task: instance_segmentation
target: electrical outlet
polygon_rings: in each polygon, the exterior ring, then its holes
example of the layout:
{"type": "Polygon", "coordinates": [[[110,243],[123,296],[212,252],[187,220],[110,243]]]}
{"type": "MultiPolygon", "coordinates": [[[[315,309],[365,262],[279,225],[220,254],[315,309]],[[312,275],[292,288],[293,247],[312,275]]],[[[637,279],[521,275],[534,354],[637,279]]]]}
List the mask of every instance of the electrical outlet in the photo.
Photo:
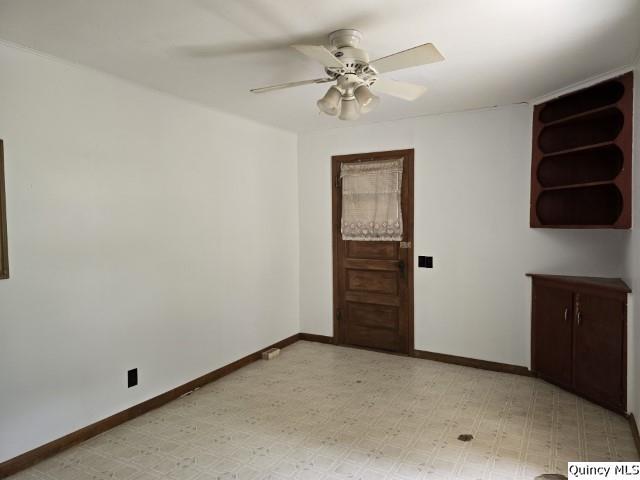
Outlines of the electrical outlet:
{"type": "Polygon", "coordinates": [[[135,369],[132,369],[127,372],[128,388],[130,388],[137,385],[138,383],[138,373],[137,368],[133,368],[135,369]]]}
{"type": "Polygon", "coordinates": [[[419,256],[418,259],[418,264],[419,268],[433,268],[433,257],[429,256],[419,256]]]}

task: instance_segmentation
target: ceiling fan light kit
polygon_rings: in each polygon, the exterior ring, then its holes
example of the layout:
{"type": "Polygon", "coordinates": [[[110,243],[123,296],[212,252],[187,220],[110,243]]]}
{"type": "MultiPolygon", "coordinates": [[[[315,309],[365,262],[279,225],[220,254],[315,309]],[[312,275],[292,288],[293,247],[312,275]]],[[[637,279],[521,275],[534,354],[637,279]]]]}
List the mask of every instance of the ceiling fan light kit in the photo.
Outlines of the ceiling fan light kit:
{"type": "Polygon", "coordinates": [[[341,93],[336,86],[332,86],[321,99],[317,101],[317,105],[320,110],[325,114],[333,116],[337,115],[340,111],[340,105],[342,97],[342,93],[341,93]]]}
{"type": "Polygon", "coordinates": [[[341,106],[339,118],[342,120],[353,120],[357,119],[360,115],[360,106],[355,98],[356,97],[343,97],[341,104],[341,106]]]}
{"type": "Polygon", "coordinates": [[[365,114],[373,110],[377,106],[380,101],[380,98],[372,93],[370,89],[367,85],[362,84],[354,90],[354,95],[360,106],[362,114],[365,114]]]}
{"type": "Polygon", "coordinates": [[[348,73],[337,77],[337,85],[331,86],[327,92],[316,104],[322,113],[334,116],[340,114],[339,118],[343,120],[354,120],[358,118],[361,113],[366,113],[372,110],[380,99],[372,93],[369,88],[368,83],[356,74],[348,73]]]}
{"type": "Polygon", "coordinates": [[[355,120],[362,114],[372,111],[377,105],[380,99],[370,89],[410,101],[417,99],[426,91],[426,87],[381,77],[381,73],[442,61],[444,58],[436,48],[429,43],[396,53],[370,62],[368,54],[365,50],[358,48],[363,35],[358,31],[353,29],[337,30],[329,35],[329,49],[323,46],[309,45],[292,45],[296,50],[322,64],[328,77],[289,83],[254,89],[250,92],[258,93],[310,84],[336,82],[317,103],[318,109],[327,115],[336,116],[342,120],[355,120]]]}

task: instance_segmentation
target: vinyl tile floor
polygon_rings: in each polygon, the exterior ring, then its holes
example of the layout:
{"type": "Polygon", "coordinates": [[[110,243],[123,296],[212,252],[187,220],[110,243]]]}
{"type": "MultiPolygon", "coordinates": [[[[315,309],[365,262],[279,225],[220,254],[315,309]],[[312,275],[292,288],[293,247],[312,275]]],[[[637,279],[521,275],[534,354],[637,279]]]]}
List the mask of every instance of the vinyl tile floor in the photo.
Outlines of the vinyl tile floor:
{"type": "Polygon", "coordinates": [[[272,361],[259,361],[190,394],[102,434],[14,476],[11,480],[105,480],[324,479],[398,480],[429,479],[501,480],[530,479],[541,473],[566,473],[568,460],[612,461],[639,460],[627,419],[537,379],[343,347],[298,341],[272,361]],[[457,440],[460,434],[474,435],[470,442],[457,440]]]}

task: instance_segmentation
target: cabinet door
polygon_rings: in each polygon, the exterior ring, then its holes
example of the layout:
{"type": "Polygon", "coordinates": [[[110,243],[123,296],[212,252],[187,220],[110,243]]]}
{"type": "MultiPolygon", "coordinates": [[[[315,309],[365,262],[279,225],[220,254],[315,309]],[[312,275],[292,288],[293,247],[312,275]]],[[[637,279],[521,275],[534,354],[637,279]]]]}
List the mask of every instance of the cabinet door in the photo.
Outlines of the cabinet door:
{"type": "Polygon", "coordinates": [[[574,356],[575,384],[576,390],[593,400],[607,405],[615,409],[624,411],[626,401],[624,397],[626,368],[625,351],[625,328],[626,306],[625,302],[617,299],[579,293],[576,299],[574,356]]]}
{"type": "Polygon", "coordinates": [[[573,295],[572,291],[534,283],[533,295],[532,358],[533,370],[545,379],[563,386],[570,387],[572,383],[572,317],[573,295]]]}

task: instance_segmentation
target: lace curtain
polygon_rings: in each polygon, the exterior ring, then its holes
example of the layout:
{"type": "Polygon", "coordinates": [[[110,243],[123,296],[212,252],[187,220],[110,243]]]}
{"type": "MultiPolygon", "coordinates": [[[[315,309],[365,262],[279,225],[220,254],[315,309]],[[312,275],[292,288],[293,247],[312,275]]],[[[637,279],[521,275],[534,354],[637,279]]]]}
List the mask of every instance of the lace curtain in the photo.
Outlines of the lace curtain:
{"type": "Polygon", "coordinates": [[[341,231],[343,240],[374,241],[402,241],[403,227],[401,208],[401,191],[403,164],[404,160],[400,159],[341,164],[340,176],[342,183],[342,210],[341,231]]]}

